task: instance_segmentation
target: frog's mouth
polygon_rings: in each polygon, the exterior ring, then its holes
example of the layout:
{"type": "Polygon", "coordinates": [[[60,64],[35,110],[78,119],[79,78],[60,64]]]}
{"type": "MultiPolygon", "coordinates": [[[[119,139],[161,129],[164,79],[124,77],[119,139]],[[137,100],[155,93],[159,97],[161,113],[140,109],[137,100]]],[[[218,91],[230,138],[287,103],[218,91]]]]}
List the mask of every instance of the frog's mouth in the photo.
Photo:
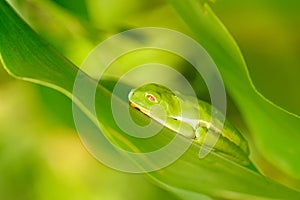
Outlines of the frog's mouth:
{"type": "Polygon", "coordinates": [[[147,115],[148,117],[149,115],[149,114],[148,110],[145,109],[139,105],[133,102],[130,102],[130,106],[139,111],[147,115]]]}

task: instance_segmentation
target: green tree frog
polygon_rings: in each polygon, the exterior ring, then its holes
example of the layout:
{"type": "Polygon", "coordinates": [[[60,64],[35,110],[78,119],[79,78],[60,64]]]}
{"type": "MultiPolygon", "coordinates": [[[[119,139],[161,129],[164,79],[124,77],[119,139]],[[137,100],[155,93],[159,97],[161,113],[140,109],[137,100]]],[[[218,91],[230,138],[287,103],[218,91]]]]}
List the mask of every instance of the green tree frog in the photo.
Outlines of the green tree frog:
{"type": "MultiPolygon", "coordinates": [[[[150,83],[132,90],[131,91],[128,96],[130,105],[141,112],[170,129],[184,136],[193,140],[201,145],[208,145],[204,142],[206,137],[218,137],[214,146],[210,148],[218,154],[244,166],[248,166],[252,165],[248,157],[249,155],[248,143],[235,127],[234,128],[226,119],[222,130],[220,130],[212,123],[211,116],[211,105],[201,100],[191,101],[191,97],[185,96],[178,92],[174,92],[167,88],[161,85],[153,83],[150,83]],[[164,112],[155,112],[155,106],[158,106],[164,110],[164,112]]],[[[215,123],[219,123],[218,119],[213,122],[215,123]]]]}

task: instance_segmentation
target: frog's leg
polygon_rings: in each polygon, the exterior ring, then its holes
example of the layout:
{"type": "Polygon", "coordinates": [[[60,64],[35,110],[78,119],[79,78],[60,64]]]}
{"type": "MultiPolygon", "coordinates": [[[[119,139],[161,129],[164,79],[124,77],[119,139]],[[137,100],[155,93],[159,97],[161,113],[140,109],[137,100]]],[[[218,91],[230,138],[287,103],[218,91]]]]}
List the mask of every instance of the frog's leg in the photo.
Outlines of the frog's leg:
{"type": "Polygon", "coordinates": [[[165,126],[166,126],[172,130],[188,138],[193,139],[197,136],[195,136],[195,131],[191,125],[187,123],[177,120],[173,118],[169,118],[166,123],[165,126]]]}
{"type": "Polygon", "coordinates": [[[220,134],[204,127],[199,126],[196,130],[195,132],[196,136],[195,141],[201,145],[208,148],[208,149],[213,151],[220,155],[221,155],[229,159],[242,165],[247,166],[251,163],[250,162],[247,155],[236,145],[226,138],[224,137],[220,134]]]}
{"type": "Polygon", "coordinates": [[[202,145],[203,144],[208,132],[208,129],[205,127],[203,127],[199,126],[195,131],[195,141],[200,144],[202,145]]]}

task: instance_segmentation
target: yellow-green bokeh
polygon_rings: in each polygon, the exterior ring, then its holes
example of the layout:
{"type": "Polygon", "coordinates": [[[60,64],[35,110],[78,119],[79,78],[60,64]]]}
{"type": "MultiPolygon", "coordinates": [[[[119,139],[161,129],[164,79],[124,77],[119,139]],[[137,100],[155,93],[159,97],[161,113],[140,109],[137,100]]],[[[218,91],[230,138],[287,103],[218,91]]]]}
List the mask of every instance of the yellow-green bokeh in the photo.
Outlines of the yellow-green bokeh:
{"type": "MultiPolygon", "coordinates": [[[[0,199],[17,200],[70,199],[107,199],[111,200],[132,199],[175,199],[175,197],[154,185],[142,175],[133,175],[117,172],[103,165],[94,159],[85,149],[79,139],[73,125],[70,100],[54,91],[22,81],[13,79],[0,67],[0,199]]],[[[295,113],[300,113],[300,95],[298,87],[300,83],[300,33],[300,12],[300,1],[268,0],[263,1],[257,0],[238,1],[234,0],[218,0],[212,7],[236,40],[242,51],[249,68],[250,74],[256,86],[265,96],[281,106],[295,113]]],[[[24,18],[41,36],[58,49],[78,66],[92,49],[96,45],[112,34],[135,27],[156,26],[169,28],[189,33],[188,29],[168,4],[162,0],[149,1],[145,0],[78,0],[74,1],[60,0],[14,0],[10,1],[24,18]]],[[[233,109],[228,112],[239,128],[245,130],[237,112],[233,109]]]]}

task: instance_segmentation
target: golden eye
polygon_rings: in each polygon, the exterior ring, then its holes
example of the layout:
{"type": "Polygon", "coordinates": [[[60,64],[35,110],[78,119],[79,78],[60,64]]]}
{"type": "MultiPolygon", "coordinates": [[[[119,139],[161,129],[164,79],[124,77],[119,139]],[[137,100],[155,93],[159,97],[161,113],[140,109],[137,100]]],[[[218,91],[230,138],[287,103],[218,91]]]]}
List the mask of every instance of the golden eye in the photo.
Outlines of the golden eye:
{"type": "Polygon", "coordinates": [[[156,98],[151,94],[147,94],[146,96],[149,101],[153,102],[157,102],[156,98]]]}

